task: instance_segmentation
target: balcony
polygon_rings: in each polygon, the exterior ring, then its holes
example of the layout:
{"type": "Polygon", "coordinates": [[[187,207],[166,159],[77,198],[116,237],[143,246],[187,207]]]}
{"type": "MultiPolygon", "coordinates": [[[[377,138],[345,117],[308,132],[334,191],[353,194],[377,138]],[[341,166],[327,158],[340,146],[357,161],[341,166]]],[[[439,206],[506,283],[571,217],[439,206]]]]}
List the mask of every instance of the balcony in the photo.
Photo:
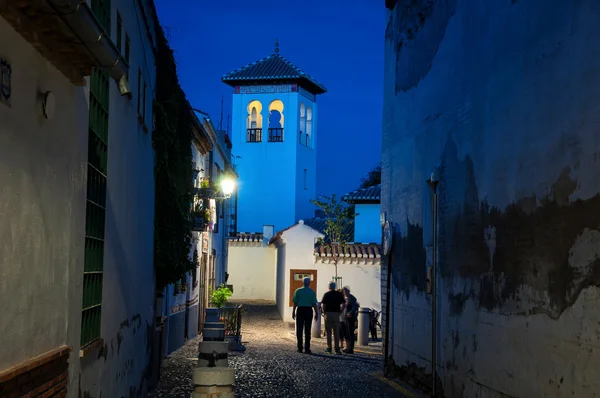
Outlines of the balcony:
{"type": "Polygon", "coordinates": [[[248,129],[247,130],[247,142],[262,142],[262,128],[250,128],[248,129]]]}
{"type": "Polygon", "coordinates": [[[201,232],[205,230],[208,225],[210,221],[210,213],[209,209],[204,207],[204,203],[201,201],[196,203],[192,206],[191,217],[192,231],[196,231],[201,232]]]}
{"type": "Polygon", "coordinates": [[[268,139],[269,142],[283,142],[284,140],[284,129],[282,128],[269,128],[269,132],[268,139]]]}

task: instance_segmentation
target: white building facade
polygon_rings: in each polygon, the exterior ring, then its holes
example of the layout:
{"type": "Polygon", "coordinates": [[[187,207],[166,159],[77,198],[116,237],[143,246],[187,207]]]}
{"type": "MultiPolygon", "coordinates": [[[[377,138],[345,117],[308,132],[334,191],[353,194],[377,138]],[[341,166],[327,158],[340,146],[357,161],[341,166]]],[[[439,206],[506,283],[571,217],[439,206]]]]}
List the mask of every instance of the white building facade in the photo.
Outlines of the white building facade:
{"type": "Polygon", "coordinates": [[[162,307],[162,314],[167,325],[164,349],[164,355],[168,355],[182,346],[187,340],[195,337],[202,329],[205,308],[210,306],[210,292],[227,282],[227,265],[228,247],[225,239],[235,231],[236,221],[235,203],[237,193],[234,191],[231,197],[225,197],[220,189],[220,184],[225,177],[235,180],[237,176],[232,162],[231,145],[228,134],[224,131],[215,129],[209,115],[194,109],[194,134],[192,146],[194,189],[192,208],[192,245],[189,257],[195,262],[195,270],[185,275],[180,283],[168,285],[165,289],[162,307]]]}
{"type": "Polygon", "coordinates": [[[327,92],[325,87],[280,55],[277,47],[272,55],[223,76],[222,81],[234,88],[232,107],[232,141],[239,161],[238,200],[238,231],[263,232],[263,225],[271,225],[276,230],[292,224],[302,218],[308,218],[314,216],[314,207],[309,201],[315,198],[316,175],[317,101],[317,95],[327,92]],[[277,174],[277,183],[273,183],[273,174],[277,174]]]}
{"type": "MultiPolygon", "coordinates": [[[[344,235],[348,236],[350,241],[342,253],[334,257],[330,250],[315,244],[319,238],[325,237],[327,220],[323,218],[311,218],[300,221],[279,231],[273,235],[266,227],[263,233],[255,234],[241,233],[229,241],[230,251],[230,268],[231,276],[229,282],[233,287],[233,300],[266,300],[275,301],[282,319],[291,322],[292,305],[291,299],[295,290],[302,286],[303,277],[310,277],[313,282],[311,286],[316,292],[319,300],[328,289],[328,283],[336,278],[335,260],[337,256],[337,281],[339,286],[348,285],[361,306],[379,311],[381,307],[381,254],[379,217],[375,217],[374,213],[379,211],[380,185],[345,194],[342,199],[364,210],[363,218],[347,225],[344,235]],[[356,236],[368,238],[360,241],[356,236]]],[[[337,253],[340,249],[335,245],[331,248],[337,253]]]]}
{"type": "Polygon", "coordinates": [[[3,139],[2,202],[6,210],[0,232],[6,236],[1,265],[0,300],[8,305],[0,327],[0,376],[8,371],[19,380],[29,380],[27,386],[20,386],[22,394],[50,382],[59,384],[61,394],[68,396],[107,396],[144,395],[148,389],[151,360],[149,345],[153,339],[154,272],[153,267],[154,235],[154,154],[151,138],[153,90],[156,77],[154,63],[156,15],[152,1],[90,1],[86,4],[65,0],[53,0],[34,4],[28,9],[27,24],[15,1],[0,8],[0,50],[2,61],[2,98],[0,124],[3,139]],[[52,368],[54,372],[36,372],[36,365],[52,368]]]}

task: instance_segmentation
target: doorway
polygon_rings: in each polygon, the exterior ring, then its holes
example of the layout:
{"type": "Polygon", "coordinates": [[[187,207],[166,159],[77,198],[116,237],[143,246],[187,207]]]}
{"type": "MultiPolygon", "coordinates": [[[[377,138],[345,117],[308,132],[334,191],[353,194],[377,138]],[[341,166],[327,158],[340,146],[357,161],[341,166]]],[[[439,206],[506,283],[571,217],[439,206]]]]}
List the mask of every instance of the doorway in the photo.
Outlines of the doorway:
{"type": "Polygon", "coordinates": [[[293,268],[290,272],[290,281],[289,302],[289,306],[292,307],[293,305],[292,299],[295,291],[299,288],[303,287],[303,280],[306,276],[311,278],[311,283],[310,285],[316,293],[317,279],[317,270],[294,270],[293,268]]]}

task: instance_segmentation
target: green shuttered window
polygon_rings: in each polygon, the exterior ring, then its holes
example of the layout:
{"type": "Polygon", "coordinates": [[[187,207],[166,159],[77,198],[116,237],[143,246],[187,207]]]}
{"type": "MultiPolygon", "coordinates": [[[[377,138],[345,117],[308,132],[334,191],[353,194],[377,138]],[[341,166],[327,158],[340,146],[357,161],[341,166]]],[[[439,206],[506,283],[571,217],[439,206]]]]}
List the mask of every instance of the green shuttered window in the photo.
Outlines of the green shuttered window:
{"type": "MultiPolygon", "coordinates": [[[[89,116],[88,149],[88,162],[85,243],[81,337],[82,347],[100,338],[102,299],[105,227],[106,211],[108,138],[109,78],[104,71],[94,67],[90,81],[89,116]]],[[[110,28],[110,0],[92,0],[92,9],[101,23],[109,34],[110,28]]]]}

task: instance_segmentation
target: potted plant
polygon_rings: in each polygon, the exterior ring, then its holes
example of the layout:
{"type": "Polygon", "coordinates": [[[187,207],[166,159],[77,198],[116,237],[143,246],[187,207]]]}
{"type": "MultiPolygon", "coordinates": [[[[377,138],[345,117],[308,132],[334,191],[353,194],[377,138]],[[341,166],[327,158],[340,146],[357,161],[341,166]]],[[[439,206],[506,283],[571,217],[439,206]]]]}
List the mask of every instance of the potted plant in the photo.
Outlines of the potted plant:
{"type": "Polygon", "coordinates": [[[199,197],[200,196],[204,198],[213,198],[215,195],[215,190],[213,186],[213,185],[209,179],[202,179],[200,182],[200,187],[198,190],[199,197]]]}
{"type": "Polygon", "coordinates": [[[215,308],[223,308],[232,294],[232,292],[226,285],[222,284],[219,288],[212,290],[210,296],[210,300],[212,304],[215,308]]]}
{"type": "Polygon", "coordinates": [[[209,209],[205,209],[202,203],[200,202],[193,205],[191,214],[192,220],[193,225],[195,230],[203,230],[206,225],[210,222],[210,213],[209,209]]]}

